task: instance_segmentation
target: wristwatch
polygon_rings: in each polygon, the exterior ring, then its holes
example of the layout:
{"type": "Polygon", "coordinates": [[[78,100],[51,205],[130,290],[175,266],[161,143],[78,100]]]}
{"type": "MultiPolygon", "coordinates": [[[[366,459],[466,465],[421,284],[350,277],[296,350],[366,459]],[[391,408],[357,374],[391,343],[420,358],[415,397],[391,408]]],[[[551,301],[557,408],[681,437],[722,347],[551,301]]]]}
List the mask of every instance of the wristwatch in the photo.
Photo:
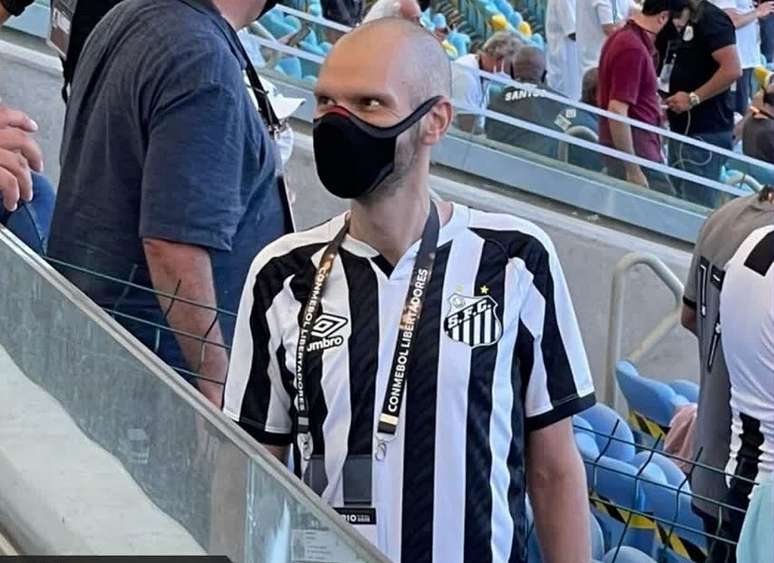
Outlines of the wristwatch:
{"type": "Polygon", "coordinates": [[[701,103],[701,99],[695,92],[691,92],[688,96],[689,96],[689,104],[690,108],[693,108],[697,106],[701,103]]]}

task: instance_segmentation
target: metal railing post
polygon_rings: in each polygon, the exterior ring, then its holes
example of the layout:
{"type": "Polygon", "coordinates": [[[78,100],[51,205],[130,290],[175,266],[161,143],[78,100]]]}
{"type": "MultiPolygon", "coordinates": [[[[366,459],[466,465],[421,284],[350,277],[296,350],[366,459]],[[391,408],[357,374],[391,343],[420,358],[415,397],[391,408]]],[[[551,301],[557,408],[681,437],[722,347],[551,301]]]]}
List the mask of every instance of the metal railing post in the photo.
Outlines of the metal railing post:
{"type": "Polygon", "coordinates": [[[655,326],[640,342],[631,353],[626,355],[626,359],[635,362],[639,360],[665,337],[677,323],[680,315],[683,284],[667,265],[653,254],[634,252],[622,257],[614,268],[611,296],[603,396],[604,402],[617,410],[617,386],[615,374],[616,363],[621,359],[621,353],[623,325],[623,312],[626,276],[629,270],[638,265],[644,265],[650,268],[675,296],[675,308],[655,326]]]}

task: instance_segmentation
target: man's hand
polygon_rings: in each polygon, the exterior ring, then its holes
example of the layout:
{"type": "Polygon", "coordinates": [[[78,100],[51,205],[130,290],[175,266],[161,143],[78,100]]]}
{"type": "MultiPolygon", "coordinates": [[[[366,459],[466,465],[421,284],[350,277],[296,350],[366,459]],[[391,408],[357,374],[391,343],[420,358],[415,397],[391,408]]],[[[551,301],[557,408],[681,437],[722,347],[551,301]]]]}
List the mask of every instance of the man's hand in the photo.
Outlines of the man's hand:
{"type": "Polygon", "coordinates": [[[33,197],[31,170],[39,172],[43,170],[42,154],[40,148],[28,134],[38,130],[37,124],[23,112],[0,106],[0,194],[5,208],[9,211],[14,211],[17,207],[19,200],[31,201],[33,197]]]}
{"type": "Polygon", "coordinates": [[[671,96],[665,100],[665,103],[672,112],[679,114],[683,113],[691,109],[690,98],[689,94],[681,91],[671,96]]]}
{"type": "Polygon", "coordinates": [[[764,2],[758,5],[756,9],[756,15],[758,19],[763,18],[774,13],[774,2],[768,1],[769,2],[764,2]]]}
{"type": "Polygon", "coordinates": [[[648,188],[649,184],[647,178],[640,167],[641,166],[636,165],[626,166],[626,178],[628,182],[644,187],[648,188]]]}

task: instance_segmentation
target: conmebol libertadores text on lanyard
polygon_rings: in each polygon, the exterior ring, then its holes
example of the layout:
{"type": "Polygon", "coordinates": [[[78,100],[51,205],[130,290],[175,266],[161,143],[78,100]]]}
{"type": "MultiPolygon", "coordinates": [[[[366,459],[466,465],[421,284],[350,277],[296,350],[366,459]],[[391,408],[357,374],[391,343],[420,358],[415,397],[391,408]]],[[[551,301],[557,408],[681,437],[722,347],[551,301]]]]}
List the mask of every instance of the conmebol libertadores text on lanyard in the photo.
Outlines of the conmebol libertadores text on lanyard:
{"type": "MultiPolygon", "coordinates": [[[[404,303],[386,391],[376,433],[377,446],[375,456],[378,461],[384,459],[387,445],[395,436],[398,427],[413,346],[433,268],[440,227],[440,223],[436,206],[431,202],[429,215],[424,228],[409,287],[404,303]]],[[[323,292],[341,245],[349,229],[348,220],[326,248],[315,274],[311,291],[302,311],[296,357],[295,373],[298,445],[304,460],[310,460],[313,451],[310,429],[309,407],[305,393],[304,373],[311,331],[320,308],[323,292]]]]}

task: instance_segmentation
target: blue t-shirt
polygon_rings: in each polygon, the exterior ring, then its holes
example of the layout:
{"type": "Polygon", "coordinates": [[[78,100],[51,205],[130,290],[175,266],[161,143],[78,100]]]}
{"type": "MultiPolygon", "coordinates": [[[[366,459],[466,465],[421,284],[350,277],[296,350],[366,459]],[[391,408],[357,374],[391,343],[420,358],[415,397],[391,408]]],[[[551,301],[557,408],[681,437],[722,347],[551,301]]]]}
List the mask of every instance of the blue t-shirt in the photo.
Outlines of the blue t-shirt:
{"type": "MultiPolygon", "coordinates": [[[[154,238],[200,246],[210,251],[219,308],[235,312],[251,261],[264,246],[286,232],[283,208],[276,181],[274,147],[244,85],[243,71],[246,63],[235,43],[236,35],[208,0],[126,0],[106,16],[92,33],[80,58],[67,109],[61,155],[62,172],[49,246],[50,257],[146,287],[152,287],[142,244],[143,238],[154,238]]],[[[117,311],[119,320],[128,323],[128,315],[158,322],[162,317],[155,295],[61,265],[60,270],[101,306],[117,311]]],[[[233,336],[233,318],[221,315],[221,326],[228,344],[233,336]]],[[[149,335],[139,327],[136,334],[147,343],[149,335]]]]}

